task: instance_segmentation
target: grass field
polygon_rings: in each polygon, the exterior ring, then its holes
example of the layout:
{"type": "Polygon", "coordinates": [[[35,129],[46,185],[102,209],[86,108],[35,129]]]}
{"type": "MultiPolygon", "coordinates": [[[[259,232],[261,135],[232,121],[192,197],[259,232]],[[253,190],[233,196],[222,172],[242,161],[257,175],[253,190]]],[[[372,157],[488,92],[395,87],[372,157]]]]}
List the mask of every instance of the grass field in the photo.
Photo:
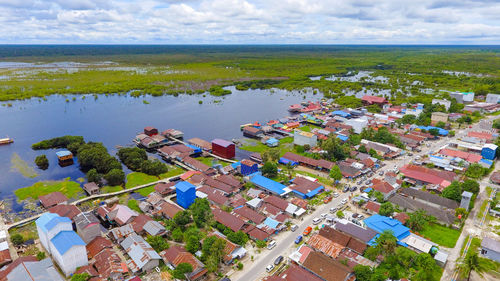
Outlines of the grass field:
{"type": "Polygon", "coordinates": [[[148,175],[140,172],[134,172],[127,175],[127,178],[125,187],[126,189],[145,184],[160,180],[159,179],[159,178],[155,176],[148,175]]]}
{"type": "Polygon", "coordinates": [[[452,248],[456,246],[455,245],[460,235],[461,231],[453,229],[437,224],[431,223],[423,229],[420,233],[422,236],[430,240],[435,243],[448,248],[452,248]]]}
{"type": "MultiPolygon", "coordinates": [[[[213,160],[215,160],[215,158],[209,157],[197,157],[195,159],[201,162],[210,167],[212,167],[213,160]]],[[[215,162],[218,164],[220,164],[224,167],[230,164],[228,162],[216,160],[215,162]]]]}
{"type": "Polygon", "coordinates": [[[40,196],[48,194],[52,192],[58,191],[64,194],[69,198],[73,198],[82,197],[79,194],[83,195],[83,190],[78,182],[70,181],[70,177],[60,181],[41,181],[36,183],[31,186],[18,189],[14,192],[18,199],[21,200],[28,198],[38,199],[40,196]]]}
{"type": "Polygon", "coordinates": [[[102,193],[107,193],[116,192],[124,189],[123,188],[122,186],[105,186],[100,189],[101,194],[102,193]]]}

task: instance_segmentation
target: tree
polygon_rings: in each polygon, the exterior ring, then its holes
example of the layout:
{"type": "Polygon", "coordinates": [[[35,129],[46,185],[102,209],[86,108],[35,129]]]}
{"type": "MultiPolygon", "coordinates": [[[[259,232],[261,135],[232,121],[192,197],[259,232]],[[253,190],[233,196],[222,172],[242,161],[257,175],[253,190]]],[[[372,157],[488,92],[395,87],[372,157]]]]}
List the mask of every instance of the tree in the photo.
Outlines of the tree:
{"type": "Polygon", "coordinates": [[[454,137],[456,133],[454,130],[450,130],[448,134],[450,137],[454,137]]]}
{"type": "Polygon", "coordinates": [[[393,212],[394,214],[394,209],[393,205],[389,202],[384,202],[386,203],[382,203],[379,210],[379,214],[383,216],[392,216],[393,212]]]}
{"type": "Polygon", "coordinates": [[[148,160],[142,162],[141,167],[141,172],[145,173],[149,175],[159,176],[161,174],[165,173],[169,170],[168,169],[167,165],[157,160],[154,161],[148,160]]]}
{"type": "Polygon", "coordinates": [[[232,232],[227,236],[228,240],[241,246],[244,246],[247,242],[249,238],[248,239],[248,235],[241,231],[237,231],[239,232],[232,232]]]}
{"type": "Polygon", "coordinates": [[[462,218],[462,220],[467,213],[467,210],[464,208],[458,208],[456,209],[455,210],[455,216],[457,217],[461,216],[459,217],[462,218]]]}
{"type": "Polygon", "coordinates": [[[267,243],[265,241],[261,240],[257,240],[256,242],[256,246],[259,248],[262,248],[266,247],[267,243]]]}
{"type": "Polygon", "coordinates": [[[272,148],[268,150],[267,150],[260,154],[264,163],[267,162],[276,162],[279,160],[280,156],[280,149],[278,148],[272,148]]]}
{"type": "Polygon", "coordinates": [[[184,236],[181,229],[178,227],[173,230],[171,235],[173,240],[177,242],[182,242],[184,237],[184,236]]]}
{"type": "Polygon", "coordinates": [[[45,252],[38,252],[36,256],[37,260],[40,260],[38,261],[45,259],[46,257],[46,256],[45,252]]]}
{"type": "Polygon", "coordinates": [[[478,182],[474,180],[468,179],[464,181],[461,186],[462,186],[462,190],[470,192],[474,194],[476,194],[478,193],[480,189],[479,186],[480,186],[478,182]]]}
{"type": "Polygon", "coordinates": [[[242,270],[244,266],[241,262],[238,262],[237,265],[238,270],[242,270]]]}
{"type": "Polygon", "coordinates": [[[191,253],[193,254],[199,250],[200,248],[200,242],[199,237],[195,236],[196,235],[192,235],[188,237],[186,241],[186,250],[191,253]]]}
{"type": "Polygon", "coordinates": [[[40,169],[44,170],[48,169],[49,165],[49,162],[45,154],[44,154],[37,156],[35,159],[35,163],[40,169]]]}
{"type": "Polygon", "coordinates": [[[326,159],[331,160],[337,161],[338,160],[343,160],[347,158],[349,154],[350,150],[349,144],[345,143],[345,144],[340,143],[340,141],[337,137],[331,136],[328,139],[323,141],[321,145],[321,148],[326,152],[324,155],[326,159]]]}
{"type": "Polygon", "coordinates": [[[367,150],[365,145],[360,145],[358,149],[359,152],[363,153],[367,153],[367,150]]]}
{"type": "Polygon", "coordinates": [[[442,121],[439,121],[436,125],[436,127],[443,128],[444,129],[446,125],[446,123],[442,121]]]}
{"type": "Polygon", "coordinates": [[[336,216],[339,218],[344,218],[344,213],[343,212],[339,210],[338,212],[337,210],[336,216]]]}
{"type": "Polygon", "coordinates": [[[442,195],[443,197],[460,202],[461,200],[461,196],[462,192],[460,184],[456,181],[453,181],[450,185],[443,190],[442,195]]]}
{"type": "Polygon", "coordinates": [[[483,177],[488,171],[489,170],[483,167],[479,164],[475,163],[470,165],[465,174],[467,177],[478,179],[483,177]]]}
{"type": "Polygon", "coordinates": [[[180,263],[173,271],[173,276],[174,278],[182,280],[186,280],[186,278],[185,274],[193,271],[193,268],[191,264],[187,263],[180,263]]]}
{"type": "MultiPolygon", "coordinates": [[[[210,254],[205,258],[206,266],[206,267],[209,272],[213,272],[217,271],[219,265],[222,260],[223,251],[226,245],[226,244],[225,240],[218,238],[216,238],[210,241],[213,242],[209,245],[208,250],[210,254]]],[[[203,249],[208,238],[204,241],[203,249]]]]}
{"type": "Polygon", "coordinates": [[[341,96],[335,99],[335,103],[336,103],[344,107],[351,108],[357,108],[362,106],[362,102],[361,99],[357,98],[354,96],[341,96]]]}
{"type": "Polygon", "coordinates": [[[87,281],[91,276],[86,272],[79,274],[74,274],[71,278],[70,280],[73,281],[87,281]]]}
{"type": "Polygon", "coordinates": [[[474,271],[481,277],[483,277],[483,273],[487,271],[488,269],[488,265],[485,261],[480,258],[476,252],[471,252],[467,254],[465,258],[461,258],[458,263],[458,267],[460,275],[463,277],[467,277],[467,280],[470,280],[470,276],[472,271],[474,271]]]}
{"type": "Polygon", "coordinates": [[[113,169],[108,172],[108,173],[104,175],[104,177],[109,185],[114,186],[123,184],[125,180],[125,173],[120,169],[113,169]]]}
{"type": "Polygon", "coordinates": [[[376,151],[372,148],[370,148],[370,150],[368,152],[369,155],[376,158],[378,155],[376,151]]]}
{"type": "Polygon", "coordinates": [[[156,252],[160,252],[169,248],[169,245],[165,238],[164,238],[160,236],[154,236],[148,235],[146,239],[146,240],[156,252]]]}
{"type": "Polygon", "coordinates": [[[88,171],[86,175],[88,183],[89,182],[94,182],[98,184],[101,182],[102,177],[103,176],[99,174],[95,168],[93,168],[88,171]]]}
{"type": "Polygon", "coordinates": [[[277,166],[271,162],[266,162],[263,166],[261,170],[263,175],[267,177],[268,177],[272,178],[277,176],[278,170],[277,171],[277,166]]]}
{"type": "Polygon", "coordinates": [[[338,165],[334,165],[330,171],[329,175],[330,177],[331,178],[337,181],[341,180],[342,178],[342,174],[340,169],[338,165]]]}
{"type": "Polygon", "coordinates": [[[492,125],[492,127],[496,129],[500,129],[500,119],[495,119],[492,125]]]}
{"type": "Polygon", "coordinates": [[[141,168],[142,163],[147,160],[147,154],[145,150],[137,147],[134,147],[130,148],[120,148],[117,154],[119,158],[125,165],[128,168],[133,171],[139,171],[141,168]]]}
{"type": "Polygon", "coordinates": [[[394,252],[397,246],[397,239],[393,234],[393,232],[389,230],[384,230],[376,240],[376,248],[384,255],[392,255],[394,252]]]}
{"type": "Polygon", "coordinates": [[[382,202],[386,201],[384,199],[384,195],[379,191],[375,191],[373,194],[374,197],[376,198],[377,202],[382,202]]]}
{"type": "Polygon", "coordinates": [[[431,129],[429,129],[429,133],[434,136],[438,136],[439,134],[439,129],[433,128],[431,129]]]}
{"type": "Polygon", "coordinates": [[[371,278],[373,274],[371,267],[359,264],[353,268],[356,278],[356,280],[361,281],[369,281],[373,280],[371,278]]]}
{"type": "Polygon", "coordinates": [[[183,228],[184,227],[191,222],[191,217],[190,213],[186,210],[179,212],[175,215],[173,219],[176,225],[177,225],[183,228]]]}
{"type": "Polygon", "coordinates": [[[196,198],[195,201],[189,208],[191,212],[193,219],[193,220],[198,228],[203,228],[206,224],[210,224],[210,223],[212,219],[212,214],[208,200],[206,198],[200,199],[202,198],[196,198]]]}
{"type": "Polygon", "coordinates": [[[434,273],[437,268],[437,265],[435,261],[430,254],[426,253],[422,253],[417,256],[416,263],[419,269],[417,274],[415,280],[432,280],[433,278],[434,273]]]}
{"type": "Polygon", "coordinates": [[[409,218],[406,223],[410,229],[411,228],[414,231],[420,231],[424,228],[425,228],[432,219],[428,216],[426,211],[422,209],[419,209],[409,214],[409,218]]]}
{"type": "Polygon", "coordinates": [[[24,243],[24,239],[22,235],[18,233],[16,233],[11,236],[11,241],[14,245],[18,246],[24,243]]]}

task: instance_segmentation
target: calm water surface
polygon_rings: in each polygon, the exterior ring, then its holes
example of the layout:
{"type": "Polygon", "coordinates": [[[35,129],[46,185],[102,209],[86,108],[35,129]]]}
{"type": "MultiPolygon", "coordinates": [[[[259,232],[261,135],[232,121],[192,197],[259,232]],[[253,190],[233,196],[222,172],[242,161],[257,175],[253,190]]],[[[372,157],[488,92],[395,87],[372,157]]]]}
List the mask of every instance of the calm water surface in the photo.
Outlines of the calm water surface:
{"type": "Polygon", "coordinates": [[[318,100],[322,96],[309,93],[302,93],[277,90],[259,90],[239,91],[229,87],[234,93],[223,98],[210,96],[194,95],[167,96],[155,97],[149,96],[137,98],[121,95],[113,95],[109,96],[99,95],[97,99],[89,95],[84,99],[80,96],[75,96],[76,100],[72,102],[72,97],[52,96],[43,101],[36,99],[12,102],[12,107],[0,107],[0,138],[8,136],[16,140],[13,144],[0,147],[0,198],[12,198],[14,190],[30,185],[41,180],[57,180],[69,177],[74,180],[85,175],[78,168],[77,164],[62,168],[57,165],[56,150],[42,151],[33,151],[30,145],[41,140],[66,135],[83,135],[86,141],[102,142],[112,154],[116,152],[116,145],[132,145],[131,139],[146,126],[153,126],[161,130],[175,128],[185,132],[185,139],[199,137],[209,141],[215,138],[224,138],[229,140],[242,137],[239,125],[256,121],[262,122],[290,115],[286,110],[290,104],[307,100],[318,100]],[[11,159],[15,152],[40,173],[35,179],[27,178],[11,168],[11,159]],[[46,154],[50,162],[50,168],[45,171],[38,170],[33,162],[35,157],[41,154],[46,154]],[[151,104],[144,104],[142,100],[146,100],[151,104]],[[204,101],[200,106],[199,100],[204,101]]]}

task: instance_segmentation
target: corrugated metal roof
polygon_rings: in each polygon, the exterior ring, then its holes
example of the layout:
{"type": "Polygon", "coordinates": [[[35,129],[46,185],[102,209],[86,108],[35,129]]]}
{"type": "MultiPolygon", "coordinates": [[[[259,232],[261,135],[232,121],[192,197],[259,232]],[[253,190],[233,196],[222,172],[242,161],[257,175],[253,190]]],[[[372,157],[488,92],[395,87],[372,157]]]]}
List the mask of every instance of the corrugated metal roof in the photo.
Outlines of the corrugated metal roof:
{"type": "Polygon", "coordinates": [[[55,237],[51,239],[51,242],[60,254],[63,255],[70,249],[74,246],[80,246],[78,245],[84,246],[86,245],[84,241],[73,231],[60,231],[55,237]]]}
{"type": "Polygon", "coordinates": [[[56,155],[59,157],[63,157],[72,155],[72,153],[71,152],[67,150],[62,150],[64,151],[60,151],[56,152],[56,155]]]}
{"type": "Polygon", "coordinates": [[[55,213],[44,213],[43,215],[38,218],[35,222],[35,224],[41,228],[44,232],[48,232],[48,229],[46,228],[46,224],[51,220],[56,217],[59,217],[59,215],[55,213]]]}
{"type": "Polygon", "coordinates": [[[45,224],[45,228],[50,231],[50,230],[56,226],[60,223],[67,223],[71,224],[71,220],[69,218],[65,217],[62,217],[59,216],[52,218],[50,221],[45,224]]]}

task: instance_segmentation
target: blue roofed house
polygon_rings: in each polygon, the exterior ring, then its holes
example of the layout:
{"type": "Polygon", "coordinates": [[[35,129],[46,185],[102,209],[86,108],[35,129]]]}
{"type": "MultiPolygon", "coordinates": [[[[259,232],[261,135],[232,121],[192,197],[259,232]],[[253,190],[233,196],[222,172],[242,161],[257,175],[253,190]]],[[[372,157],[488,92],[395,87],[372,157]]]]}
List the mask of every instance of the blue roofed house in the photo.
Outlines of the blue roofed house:
{"type": "Polygon", "coordinates": [[[331,112],[331,115],[334,116],[340,116],[346,118],[348,118],[352,115],[349,113],[344,111],[338,110],[331,112]]]}
{"type": "Polygon", "coordinates": [[[266,145],[270,147],[275,147],[279,146],[279,140],[278,140],[275,138],[270,138],[266,141],[266,145]]]}
{"type": "Polygon", "coordinates": [[[196,187],[192,184],[188,182],[184,181],[179,181],[175,186],[177,197],[177,201],[178,205],[179,205],[186,209],[192,204],[193,204],[196,198],[196,187]]]}
{"type": "Polygon", "coordinates": [[[303,199],[307,199],[311,198],[324,191],[324,189],[323,185],[317,182],[313,181],[310,180],[300,176],[295,177],[291,182],[292,184],[288,187],[291,189],[293,193],[297,195],[303,199]]]}
{"type": "Polygon", "coordinates": [[[52,256],[63,272],[67,276],[75,272],[79,267],[88,265],[88,260],[85,242],[73,231],[60,231],[55,237],[51,239],[50,243],[50,247],[52,256]]]}
{"type": "Polygon", "coordinates": [[[241,162],[241,165],[240,172],[243,176],[247,176],[254,173],[258,172],[258,164],[251,160],[245,159],[244,158],[241,162]]]}
{"type": "Polygon", "coordinates": [[[250,178],[250,182],[251,182],[258,187],[270,193],[282,196],[287,194],[292,191],[284,185],[278,182],[272,180],[261,175],[256,174],[250,178]]]}
{"type": "Polygon", "coordinates": [[[481,151],[481,156],[486,159],[490,160],[494,160],[496,156],[496,152],[498,148],[499,147],[494,144],[488,143],[484,145],[481,151]]]}
{"type": "MultiPolygon", "coordinates": [[[[397,239],[399,244],[406,246],[406,244],[400,241],[402,240],[410,235],[410,229],[402,224],[400,221],[387,217],[376,214],[367,218],[363,221],[367,228],[371,229],[375,231],[379,234],[387,230],[391,231],[397,239]]],[[[373,245],[375,243],[376,239],[379,235],[376,235],[373,239],[368,242],[369,245],[373,245]]]]}
{"type": "Polygon", "coordinates": [[[61,231],[73,231],[72,223],[70,219],[66,217],[62,217],[55,213],[49,213],[45,213],[35,221],[40,241],[44,248],[50,253],[50,240],[54,237],[61,231]]]}

